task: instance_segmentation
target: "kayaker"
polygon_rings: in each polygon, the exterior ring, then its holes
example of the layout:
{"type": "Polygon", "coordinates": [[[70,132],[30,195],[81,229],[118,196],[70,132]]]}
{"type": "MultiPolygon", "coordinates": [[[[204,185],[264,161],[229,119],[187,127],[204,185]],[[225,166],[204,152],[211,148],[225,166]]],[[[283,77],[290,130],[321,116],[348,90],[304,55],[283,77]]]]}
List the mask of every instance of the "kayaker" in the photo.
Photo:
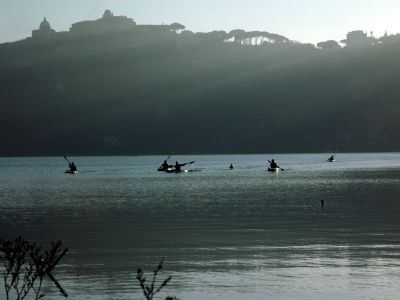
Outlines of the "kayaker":
{"type": "Polygon", "coordinates": [[[233,168],[233,164],[231,164],[229,168],[230,169],[232,170],[233,168]]]}
{"type": "Polygon", "coordinates": [[[167,170],[169,167],[169,165],[167,161],[165,159],[163,163],[161,166],[162,169],[167,170]]]}
{"type": "Polygon", "coordinates": [[[270,168],[273,169],[279,168],[279,167],[274,160],[273,158],[270,162],[270,168]]]}
{"type": "Polygon", "coordinates": [[[186,165],[188,163],[180,164],[179,164],[177,160],[175,166],[175,171],[176,173],[180,173],[181,171],[181,167],[186,165]]]}
{"type": "Polygon", "coordinates": [[[334,160],[334,155],[331,155],[328,159],[327,161],[329,162],[333,162],[334,160]]]}
{"type": "Polygon", "coordinates": [[[77,170],[77,168],[75,164],[73,163],[75,162],[71,162],[70,164],[69,162],[69,167],[71,172],[76,172],[77,170]]]}

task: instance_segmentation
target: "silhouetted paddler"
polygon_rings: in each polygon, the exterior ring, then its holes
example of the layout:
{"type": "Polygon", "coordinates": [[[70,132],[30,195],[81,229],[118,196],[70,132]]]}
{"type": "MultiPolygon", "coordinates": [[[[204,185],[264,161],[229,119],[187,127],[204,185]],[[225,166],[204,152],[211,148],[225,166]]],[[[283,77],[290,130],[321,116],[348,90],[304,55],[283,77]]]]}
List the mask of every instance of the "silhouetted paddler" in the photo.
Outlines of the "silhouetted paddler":
{"type": "Polygon", "coordinates": [[[273,158],[270,163],[270,168],[273,169],[279,168],[279,167],[274,160],[273,158]]]}
{"type": "Polygon", "coordinates": [[[181,167],[186,165],[188,163],[180,164],[179,164],[177,160],[175,166],[175,171],[176,173],[180,173],[181,171],[181,167]]]}
{"type": "Polygon", "coordinates": [[[73,163],[75,162],[71,162],[70,164],[69,162],[69,167],[71,172],[76,172],[77,170],[77,168],[75,164],[73,163]]]}
{"type": "Polygon", "coordinates": [[[162,169],[167,170],[169,167],[169,165],[167,161],[165,160],[162,165],[161,164],[162,169]]]}

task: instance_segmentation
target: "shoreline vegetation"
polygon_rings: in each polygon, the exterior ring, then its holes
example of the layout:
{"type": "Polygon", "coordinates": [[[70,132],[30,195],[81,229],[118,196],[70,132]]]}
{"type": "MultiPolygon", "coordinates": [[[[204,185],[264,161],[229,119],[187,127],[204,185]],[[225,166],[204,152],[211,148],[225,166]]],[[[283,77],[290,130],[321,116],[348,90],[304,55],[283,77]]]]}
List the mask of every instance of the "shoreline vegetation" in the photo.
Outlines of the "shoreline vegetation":
{"type": "Polygon", "coordinates": [[[141,25],[127,17],[114,15],[108,10],[98,20],[79,22],[71,25],[71,30],[64,32],[55,32],[51,27],[51,18],[43,20],[38,29],[33,30],[32,37],[19,41],[0,45],[0,86],[2,90],[0,129],[0,156],[38,155],[42,156],[66,153],[85,155],[129,155],[175,153],[222,153],[392,152],[400,150],[400,142],[396,134],[400,129],[398,119],[400,86],[398,82],[400,66],[392,62],[400,60],[400,34],[389,34],[379,37],[358,30],[349,32],[343,41],[325,41],[316,45],[300,43],[278,34],[265,31],[246,31],[239,29],[230,31],[192,32],[179,23],[167,25],[141,25]]]}
{"type": "MultiPolygon", "coordinates": [[[[63,247],[62,241],[52,242],[48,250],[42,250],[42,247],[34,242],[26,241],[20,235],[19,238],[6,240],[0,239],[0,261],[2,264],[0,269],[3,279],[6,300],[22,300],[31,297],[36,300],[44,298],[48,296],[42,289],[44,281],[49,281],[54,284],[60,295],[68,299],[68,295],[60,282],[54,277],[53,272],[56,267],[69,249],[63,247]]],[[[156,279],[163,268],[163,258],[153,272],[152,278],[148,281],[142,268],[138,268],[136,278],[146,300],[151,300],[168,284],[172,277],[170,276],[160,282],[156,279]]],[[[169,296],[165,300],[178,300],[178,298],[169,296]]]]}
{"type": "Polygon", "coordinates": [[[34,242],[30,242],[23,239],[20,235],[19,238],[6,240],[0,239],[0,260],[2,263],[2,271],[5,295],[7,300],[21,300],[33,295],[35,300],[45,297],[45,294],[42,289],[43,282],[46,280],[52,282],[60,294],[67,299],[68,295],[59,282],[52,273],[59,262],[68,251],[68,249],[62,247],[62,241],[52,242],[49,250],[42,250],[42,247],[34,242]]]}

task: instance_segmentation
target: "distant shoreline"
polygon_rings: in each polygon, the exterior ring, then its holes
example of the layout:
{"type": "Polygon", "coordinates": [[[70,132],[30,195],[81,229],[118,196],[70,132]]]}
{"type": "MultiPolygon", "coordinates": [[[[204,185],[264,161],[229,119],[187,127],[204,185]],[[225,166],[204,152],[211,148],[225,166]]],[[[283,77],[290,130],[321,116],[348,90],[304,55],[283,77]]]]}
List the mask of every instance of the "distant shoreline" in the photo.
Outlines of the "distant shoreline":
{"type": "MultiPolygon", "coordinates": [[[[264,153],[180,153],[172,154],[172,156],[201,156],[205,155],[216,156],[252,155],[301,155],[324,154],[344,154],[342,155],[351,154],[396,154],[400,153],[400,151],[380,151],[382,152],[374,151],[370,151],[368,152],[298,152],[264,153]]],[[[130,157],[143,157],[145,156],[150,157],[167,156],[170,154],[111,154],[113,155],[105,154],[68,154],[68,156],[75,157],[130,157]]],[[[57,155],[55,154],[53,155],[0,155],[0,158],[29,158],[52,157],[63,157],[65,154],[61,154],[57,155]]]]}

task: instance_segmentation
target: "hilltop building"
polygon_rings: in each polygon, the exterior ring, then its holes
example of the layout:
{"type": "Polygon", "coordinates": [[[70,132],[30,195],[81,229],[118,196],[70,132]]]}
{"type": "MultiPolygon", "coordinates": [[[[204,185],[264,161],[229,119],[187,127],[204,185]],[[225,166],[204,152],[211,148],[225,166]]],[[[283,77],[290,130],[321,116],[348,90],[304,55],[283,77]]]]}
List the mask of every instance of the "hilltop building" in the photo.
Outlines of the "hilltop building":
{"type": "Polygon", "coordinates": [[[27,39],[40,43],[46,41],[60,40],[85,36],[107,34],[117,34],[131,32],[155,31],[166,30],[171,30],[171,25],[137,25],[133,19],[125,16],[115,16],[110,10],[106,10],[100,19],[83,21],[72,24],[69,31],[56,32],[56,31],[52,29],[50,24],[45,17],[41,23],[40,22],[39,28],[32,31],[32,38],[27,39]]]}
{"type": "Polygon", "coordinates": [[[347,36],[346,43],[347,47],[353,47],[351,48],[362,47],[367,45],[371,42],[370,41],[366,33],[360,30],[356,30],[358,31],[353,31],[348,33],[347,36]]]}
{"type": "Polygon", "coordinates": [[[33,30],[32,33],[32,38],[35,39],[50,39],[55,37],[57,33],[56,32],[56,31],[51,28],[50,24],[45,17],[44,17],[43,21],[40,24],[39,29],[33,30]]]}
{"type": "Polygon", "coordinates": [[[70,29],[70,33],[72,36],[85,35],[101,34],[108,33],[118,33],[135,30],[136,22],[132,19],[125,16],[115,16],[110,10],[106,10],[104,13],[102,18],[92,21],[84,21],[75,23],[71,25],[70,29]]]}

